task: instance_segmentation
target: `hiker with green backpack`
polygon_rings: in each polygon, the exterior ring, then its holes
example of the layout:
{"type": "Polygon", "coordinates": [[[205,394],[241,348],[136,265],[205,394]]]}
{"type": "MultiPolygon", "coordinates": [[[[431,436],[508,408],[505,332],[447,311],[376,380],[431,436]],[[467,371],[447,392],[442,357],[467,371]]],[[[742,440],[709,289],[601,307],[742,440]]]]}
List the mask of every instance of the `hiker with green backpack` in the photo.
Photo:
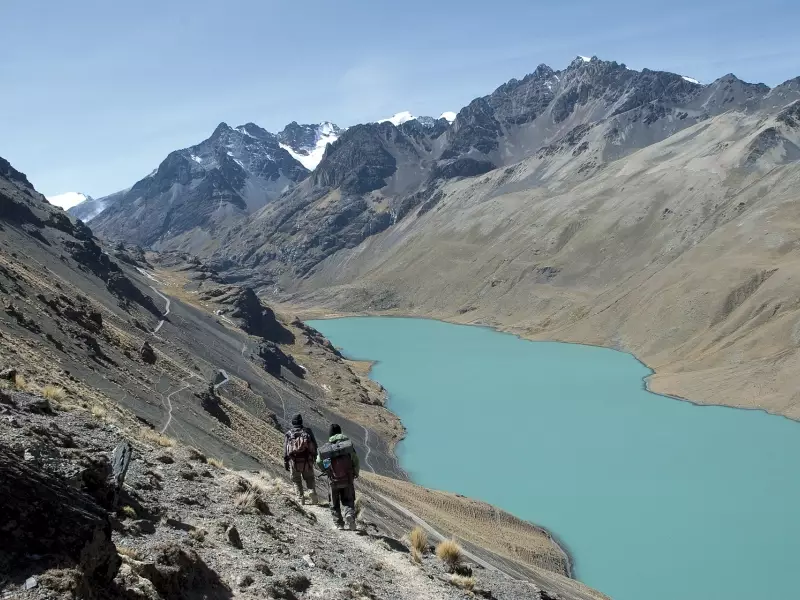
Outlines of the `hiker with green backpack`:
{"type": "Polygon", "coordinates": [[[316,462],[319,467],[328,477],[330,481],[330,507],[337,529],[344,529],[345,525],[351,530],[356,530],[355,492],[354,481],[359,475],[360,466],[358,457],[350,439],[342,433],[341,426],[335,423],[330,426],[328,443],[320,447],[316,462]]]}
{"type": "Polygon", "coordinates": [[[317,504],[318,500],[315,484],[314,461],[318,446],[313,432],[309,427],[304,427],[302,415],[298,413],[292,419],[292,428],[285,433],[284,456],[284,465],[286,470],[290,471],[291,477],[296,487],[299,501],[305,505],[305,498],[303,488],[304,481],[309,492],[309,498],[312,504],[317,504]]]}

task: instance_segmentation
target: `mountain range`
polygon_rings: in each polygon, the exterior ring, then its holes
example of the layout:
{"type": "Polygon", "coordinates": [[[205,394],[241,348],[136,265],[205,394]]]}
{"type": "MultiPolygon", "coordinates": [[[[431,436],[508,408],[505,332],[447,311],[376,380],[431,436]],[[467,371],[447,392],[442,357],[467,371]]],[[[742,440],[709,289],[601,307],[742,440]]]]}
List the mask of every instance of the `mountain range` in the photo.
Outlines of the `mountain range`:
{"type": "Polygon", "coordinates": [[[208,141],[170,155],[154,173],[124,192],[99,200],[108,206],[91,224],[99,235],[152,248],[188,251],[199,255],[230,281],[243,281],[295,304],[338,311],[416,314],[498,326],[528,336],[603,344],[631,351],[658,370],[651,383],[655,389],[704,401],[749,406],[800,416],[800,401],[789,400],[795,354],[766,365],[757,358],[776,344],[750,321],[774,304],[774,319],[789,310],[791,292],[781,289],[751,309],[752,298],[775,268],[774,251],[790,252],[792,234],[773,231],[791,209],[784,206],[800,163],[800,77],[772,88],[727,75],[705,85],[683,75],[646,69],[637,71],[617,62],[579,56],[561,71],[543,64],[521,79],[513,79],[462,108],[453,119],[413,118],[410,113],[337,131],[312,172],[294,158],[304,150],[310,156],[325,133],[298,125],[275,136],[251,124],[233,129],[221,124],[208,141]],[[780,388],[750,393],[746,383],[765,371],[781,382],[780,388]],[[762,231],[772,245],[747,247],[744,231],[762,231]]]}

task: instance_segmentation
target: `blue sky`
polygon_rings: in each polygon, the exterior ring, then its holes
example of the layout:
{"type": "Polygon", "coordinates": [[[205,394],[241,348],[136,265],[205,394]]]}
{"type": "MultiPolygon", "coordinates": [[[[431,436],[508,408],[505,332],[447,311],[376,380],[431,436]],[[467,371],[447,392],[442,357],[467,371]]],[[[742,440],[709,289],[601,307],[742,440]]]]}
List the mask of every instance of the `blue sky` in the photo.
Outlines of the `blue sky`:
{"type": "Polygon", "coordinates": [[[3,0],[0,16],[0,154],[27,174],[38,190],[48,195],[77,189],[97,197],[129,186],[152,170],[171,151],[206,139],[221,120],[234,126],[251,120],[274,132],[293,120],[310,123],[328,119],[342,125],[373,120],[404,110],[433,115],[457,109],[513,77],[522,77],[543,62],[559,70],[580,54],[627,63],[628,67],[670,70],[708,82],[728,72],[772,86],[800,74],[800,3],[796,0],[658,0],[565,0],[545,3],[528,0],[459,1],[311,0],[289,2],[274,0],[186,0],[119,2],[76,0],[3,0]]]}

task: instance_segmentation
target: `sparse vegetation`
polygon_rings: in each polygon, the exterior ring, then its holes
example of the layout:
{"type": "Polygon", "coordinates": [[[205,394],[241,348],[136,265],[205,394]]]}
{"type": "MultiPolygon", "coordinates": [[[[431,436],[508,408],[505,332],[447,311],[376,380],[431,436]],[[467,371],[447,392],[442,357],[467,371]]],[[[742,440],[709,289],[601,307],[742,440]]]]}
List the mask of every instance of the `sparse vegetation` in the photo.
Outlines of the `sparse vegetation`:
{"type": "Polygon", "coordinates": [[[117,545],[117,553],[121,556],[127,557],[134,560],[141,560],[141,555],[139,551],[134,548],[122,546],[117,545]]]}
{"type": "Polygon", "coordinates": [[[138,516],[134,508],[128,505],[126,505],[122,507],[121,512],[127,517],[132,519],[136,519],[139,517],[138,516]]]}
{"type": "Polygon", "coordinates": [[[14,385],[17,390],[22,391],[26,391],[28,388],[28,384],[26,379],[23,375],[19,373],[14,376],[14,385]]]}
{"type": "Polygon", "coordinates": [[[42,390],[42,395],[47,399],[51,401],[60,402],[64,400],[67,395],[66,391],[62,388],[58,386],[52,385],[46,385],[42,390]]]}
{"type": "Polygon", "coordinates": [[[140,436],[142,440],[156,444],[163,447],[173,447],[175,444],[175,440],[167,436],[161,434],[152,429],[144,427],[140,431],[140,436]]]}
{"type": "Polygon", "coordinates": [[[208,533],[205,529],[196,528],[189,531],[189,536],[193,539],[198,542],[203,542],[205,539],[208,533]]]}
{"type": "Polygon", "coordinates": [[[262,496],[260,490],[252,486],[250,489],[239,494],[235,499],[234,503],[238,510],[243,513],[255,510],[264,514],[270,514],[268,505],[262,496]]]}
{"type": "Polygon", "coordinates": [[[217,459],[212,457],[208,457],[206,461],[207,463],[208,464],[212,466],[220,469],[224,468],[224,461],[221,459],[217,459]]]}
{"type": "Polygon", "coordinates": [[[426,531],[420,527],[415,527],[409,535],[409,538],[412,548],[417,551],[420,555],[424,555],[428,547],[428,539],[426,531]]]}
{"type": "Polygon", "coordinates": [[[417,564],[422,564],[422,555],[418,549],[412,546],[409,557],[412,563],[417,564]]]}
{"type": "Polygon", "coordinates": [[[452,575],[450,579],[450,583],[455,586],[463,589],[471,591],[475,588],[476,580],[474,576],[470,576],[452,575]]]}
{"type": "Polygon", "coordinates": [[[436,548],[436,556],[445,563],[449,572],[453,572],[462,560],[462,549],[454,539],[441,541],[436,548]]]}
{"type": "Polygon", "coordinates": [[[107,415],[107,411],[102,405],[98,404],[93,404],[91,408],[91,412],[92,416],[100,419],[104,419],[107,415]]]}

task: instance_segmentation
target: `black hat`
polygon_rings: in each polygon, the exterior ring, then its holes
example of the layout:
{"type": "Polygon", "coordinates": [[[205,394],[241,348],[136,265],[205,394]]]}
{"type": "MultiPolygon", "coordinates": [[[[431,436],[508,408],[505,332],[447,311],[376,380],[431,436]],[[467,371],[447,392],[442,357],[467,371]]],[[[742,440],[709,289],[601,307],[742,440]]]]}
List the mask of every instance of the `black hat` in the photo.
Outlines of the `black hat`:
{"type": "Polygon", "coordinates": [[[299,413],[293,416],[291,421],[293,426],[299,427],[303,426],[303,420],[302,415],[299,413]]]}
{"type": "Polygon", "coordinates": [[[342,433],[341,426],[338,424],[334,423],[330,425],[329,432],[329,437],[342,433]]]}

